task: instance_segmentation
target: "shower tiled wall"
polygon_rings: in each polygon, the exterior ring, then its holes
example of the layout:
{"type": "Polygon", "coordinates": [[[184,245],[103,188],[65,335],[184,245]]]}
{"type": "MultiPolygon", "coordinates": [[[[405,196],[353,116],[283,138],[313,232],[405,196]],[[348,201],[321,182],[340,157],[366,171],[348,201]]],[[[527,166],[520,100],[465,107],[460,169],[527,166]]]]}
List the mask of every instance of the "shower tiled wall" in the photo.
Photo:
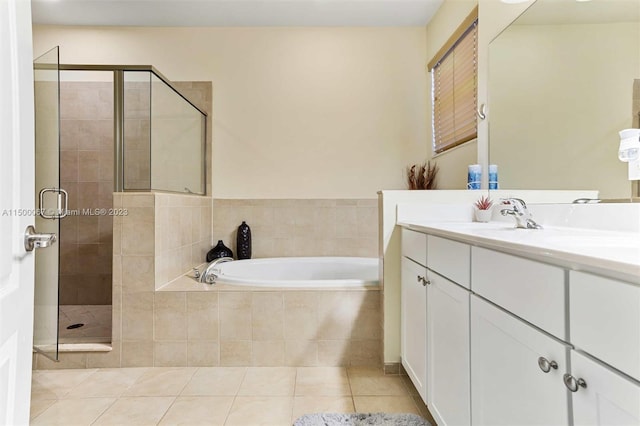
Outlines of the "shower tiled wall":
{"type": "Polygon", "coordinates": [[[244,220],[252,228],[252,257],[319,256],[355,256],[378,257],[378,208],[377,199],[213,199],[213,241],[221,240],[236,253],[236,229],[244,220]]]}
{"type": "Polygon", "coordinates": [[[69,192],[69,208],[74,214],[62,219],[60,225],[60,304],[111,304],[112,247],[112,227],[113,219],[109,211],[113,206],[112,201],[114,168],[113,133],[113,86],[111,82],[60,82],[60,177],[61,187],[69,192]],[[96,213],[95,209],[105,209],[96,213]],[[86,209],[92,209],[91,215],[86,209]]]}

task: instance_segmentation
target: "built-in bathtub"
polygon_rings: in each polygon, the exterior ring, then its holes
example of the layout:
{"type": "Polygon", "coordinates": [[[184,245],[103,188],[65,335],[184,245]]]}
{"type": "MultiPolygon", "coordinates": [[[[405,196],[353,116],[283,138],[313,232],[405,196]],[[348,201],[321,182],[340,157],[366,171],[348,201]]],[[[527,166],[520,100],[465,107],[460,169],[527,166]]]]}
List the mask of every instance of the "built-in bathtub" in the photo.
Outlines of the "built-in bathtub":
{"type": "Polygon", "coordinates": [[[214,271],[218,277],[215,283],[263,287],[306,288],[354,288],[379,285],[378,271],[378,258],[350,257],[285,257],[280,258],[249,259],[223,263],[219,264],[214,271]]]}
{"type": "MultiPolygon", "coordinates": [[[[155,310],[156,333],[161,333],[165,323],[176,329],[170,344],[186,352],[188,365],[215,366],[380,366],[382,358],[382,330],[381,287],[378,283],[378,258],[337,257],[297,258],[293,257],[234,261],[221,264],[223,274],[212,284],[200,283],[191,272],[156,290],[154,304],[176,308],[155,310]],[[181,314],[187,319],[183,331],[174,325],[181,314]]],[[[164,341],[158,341],[157,345],[165,345],[164,341]]],[[[182,364],[165,363],[169,366],[182,364]]]]}

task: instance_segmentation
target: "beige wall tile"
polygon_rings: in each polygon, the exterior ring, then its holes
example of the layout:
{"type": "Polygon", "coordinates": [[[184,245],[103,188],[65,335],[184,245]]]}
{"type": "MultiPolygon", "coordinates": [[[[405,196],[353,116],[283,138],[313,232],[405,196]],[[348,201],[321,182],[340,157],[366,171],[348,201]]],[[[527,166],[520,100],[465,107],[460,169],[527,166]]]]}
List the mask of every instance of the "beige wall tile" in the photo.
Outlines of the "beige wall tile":
{"type": "Polygon", "coordinates": [[[298,367],[307,366],[314,366],[318,365],[318,343],[314,340],[285,340],[285,365],[298,367]]]}
{"type": "Polygon", "coordinates": [[[68,353],[60,353],[58,362],[50,360],[50,359],[40,354],[37,354],[36,368],[42,370],[75,369],[86,369],[86,353],[68,353]]]}
{"type": "Polygon", "coordinates": [[[317,342],[318,346],[318,365],[323,366],[348,366],[350,363],[350,340],[320,340],[317,342]]]}
{"type": "Polygon", "coordinates": [[[154,367],[187,367],[187,341],[154,341],[154,367]]]}
{"type": "Polygon", "coordinates": [[[281,366],[285,365],[285,342],[282,340],[255,340],[252,342],[253,348],[253,355],[252,366],[281,366]]]}
{"type": "Polygon", "coordinates": [[[318,310],[317,303],[317,292],[306,292],[288,291],[284,293],[285,319],[285,339],[290,340],[309,340],[317,338],[317,314],[318,310]]]}
{"type": "Polygon", "coordinates": [[[251,319],[251,304],[252,296],[250,292],[222,292],[219,294],[220,330],[220,337],[221,341],[228,340],[252,340],[251,319]]]}
{"type": "Polygon", "coordinates": [[[99,182],[99,151],[78,151],[78,182],[99,182]]]}
{"type": "MultiPolygon", "coordinates": [[[[155,292],[154,297],[154,340],[175,340],[187,341],[187,317],[186,296],[186,292],[155,292]]],[[[186,345],[185,347],[185,366],[186,364],[186,345]]]]}
{"type": "Polygon", "coordinates": [[[122,285],[124,293],[150,292],[154,290],[154,256],[121,256],[122,270],[122,285]]]}
{"type": "Polygon", "coordinates": [[[186,299],[187,305],[187,328],[188,332],[187,337],[190,340],[219,340],[218,308],[218,292],[195,293],[189,292],[186,299]]]}
{"type": "MultiPolygon", "coordinates": [[[[154,211],[153,207],[126,207],[128,211],[128,215],[123,217],[122,226],[122,254],[131,255],[154,255],[155,243],[154,235],[155,231],[154,222],[154,211]]],[[[122,202],[126,205],[128,200],[126,199],[122,202]]]]}
{"type": "Polygon", "coordinates": [[[116,368],[121,367],[121,343],[118,341],[111,342],[112,350],[108,352],[91,352],[87,354],[86,368],[116,368]]]}
{"type": "Polygon", "coordinates": [[[361,292],[351,292],[352,311],[356,313],[352,335],[353,339],[365,340],[367,339],[371,340],[380,339],[382,335],[382,323],[380,301],[380,293],[376,291],[365,291],[361,292]]]}
{"type": "Polygon", "coordinates": [[[144,293],[132,293],[123,295],[122,318],[122,336],[124,341],[137,341],[142,340],[151,341],[153,338],[153,306],[154,292],[146,292],[144,293]]]}
{"type": "Polygon", "coordinates": [[[187,365],[195,367],[213,367],[219,365],[219,352],[220,350],[218,341],[206,340],[192,340],[187,342],[187,365]]]}
{"type": "Polygon", "coordinates": [[[121,367],[153,367],[153,341],[126,341],[122,343],[122,354],[121,367]]]}
{"type": "Polygon", "coordinates": [[[123,203],[123,207],[128,208],[153,208],[155,205],[155,197],[154,193],[139,193],[135,194],[129,193],[124,193],[122,197],[123,203]]]}
{"type": "Polygon", "coordinates": [[[350,351],[350,365],[355,366],[382,366],[382,344],[380,340],[351,340],[350,351]]]}
{"type": "Polygon", "coordinates": [[[253,358],[252,353],[252,341],[220,341],[220,366],[246,366],[251,364],[253,358]]]}
{"type": "Polygon", "coordinates": [[[253,292],[252,303],[252,340],[280,340],[284,339],[284,311],[283,292],[253,292]]]}
{"type": "Polygon", "coordinates": [[[350,292],[340,291],[329,291],[325,292],[318,292],[317,296],[318,300],[318,323],[317,338],[325,340],[350,339],[354,323],[354,317],[357,311],[354,311],[350,296],[350,292]]]}

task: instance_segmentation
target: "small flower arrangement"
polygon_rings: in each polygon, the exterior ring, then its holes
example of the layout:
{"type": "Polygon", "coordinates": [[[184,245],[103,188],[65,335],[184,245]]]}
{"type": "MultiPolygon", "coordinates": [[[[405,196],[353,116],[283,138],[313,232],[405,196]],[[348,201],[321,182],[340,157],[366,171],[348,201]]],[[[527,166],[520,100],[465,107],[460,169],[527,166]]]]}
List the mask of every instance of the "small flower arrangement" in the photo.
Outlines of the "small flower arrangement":
{"type": "Polygon", "coordinates": [[[493,203],[489,196],[482,196],[481,198],[474,203],[475,207],[479,210],[489,210],[493,205],[493,203]]]}
{"type": "Polygon", "coordinates": [[[491,210],[493,203],[491,199],[487,196],[483,196],[474,203],[475,208],[475,220],[478,222],[490,222],[492,214],[491,210]]]}

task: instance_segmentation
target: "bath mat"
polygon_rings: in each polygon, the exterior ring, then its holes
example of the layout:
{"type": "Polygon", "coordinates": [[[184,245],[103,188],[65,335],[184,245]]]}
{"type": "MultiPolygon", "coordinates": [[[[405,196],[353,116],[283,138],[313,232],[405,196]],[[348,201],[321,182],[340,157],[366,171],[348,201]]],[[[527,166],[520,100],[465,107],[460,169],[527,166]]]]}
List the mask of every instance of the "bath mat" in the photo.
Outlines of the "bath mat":
{"type": "Polygon", "coordinates": [[[431,426],[430,423],[421,417],[414,414],[404,413],[395,414],[383,413],[358,413],[352,414],[330,413],[315,413],[313,414],[306,414],[298,418],[293,424],[293,426],[431,426]]]}

